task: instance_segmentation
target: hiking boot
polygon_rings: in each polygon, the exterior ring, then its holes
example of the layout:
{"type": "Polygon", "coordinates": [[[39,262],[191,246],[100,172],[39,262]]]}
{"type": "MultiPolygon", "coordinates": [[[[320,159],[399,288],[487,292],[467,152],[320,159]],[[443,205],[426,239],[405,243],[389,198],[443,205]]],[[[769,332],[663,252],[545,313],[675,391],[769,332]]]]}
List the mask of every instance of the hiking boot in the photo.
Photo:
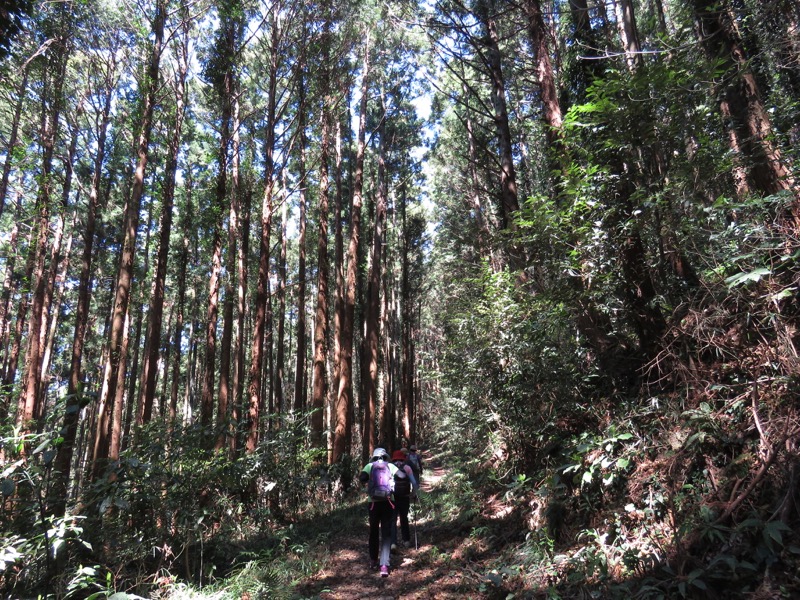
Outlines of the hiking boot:
{"type": "Polygon", "coordinates": [[[383,577],[388,577],[389,575],[389,569],[388,565],[382,565],[380,568],[380,576],[383,577]]]}
{"type": "Polygon", "coordinates": [[[369,565],[369,570],[373,571],[378,569],[378,561],[374,560],[370,560],[369,565]]]}
{"type": "Polygon", "coordinates": [[[409,548],[410,546],[410,540],[403,540],[402,543],[402,547],[405,548],[409,548]]]}
{"type": "Polygon", "coordinates": [[[397,549],[397,544],[393,544],[395,543],[391,544],[391,552],[395,552],[397,549]]]}

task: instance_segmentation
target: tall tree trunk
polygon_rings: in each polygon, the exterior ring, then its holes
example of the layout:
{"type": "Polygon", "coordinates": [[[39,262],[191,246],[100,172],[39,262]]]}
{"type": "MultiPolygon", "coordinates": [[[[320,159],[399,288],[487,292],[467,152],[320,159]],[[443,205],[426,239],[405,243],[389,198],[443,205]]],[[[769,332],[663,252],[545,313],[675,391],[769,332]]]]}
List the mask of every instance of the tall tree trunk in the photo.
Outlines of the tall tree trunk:
{"type": "Polygon", "coordinates": [[[407,218],[407,198],[405,186],[402,187],[400,197],[400,208],[402,232],[401,279],[401,315],[401,367],[400,398],[403,435],[410,441],[414,442],[413,427],[414,420],[413,407],[413,366],[412,339],[414,304],[411,289],[410,271],[411,267],[411,235],[407,218]]]}
{"type": "Polygon", "coordinates": [[[153,125],[153,116],[159,82],[159,72],[166,15],[166,0],[158,0],[152,25],[153,41],[143,88],[141,127],[137,144],[137,162],[130,199],[126,208],[124,220],[124,234],[114,302],[113,320],[109,338],[106,371],[98,409],[97,425],[92,456],[91,480],[96,480],[105,466],[106,459],[117,459],[109,453],[111,445],[118,446],[119,440],[109,440],[109,423],[111,414],[122,408],[113,406],[117,383],[120,379],[124,380],[125,362],[123,358],[123,341],[130,297],[140,206],[143,194],[145,173],[148,161],[149,143],[153,125]]]}
{"type": "Polygon", "coordinates": [[[305,161],[306,146],[307,142],[305,132],[306,123],[304,114],[306,107],[305,83],[303,79],[304,57],[299,63],[298,100],[298,125],[299,135],[298,176],[300,184],[299,197],[297,300],[296,358],[294,396],[294,409],[298,412],[305,408],[306,400],[305,386],[307,342],[306,321],[306,200],[307,175],[305,161]]]}
{"type": "MultiPolygon", "coordinates": [[[[144,324],[145,288],[144,283],[147,279],[143,278],[141,283],[136,282],[132,285],[131,300],[128,312],[128,320],[132,312],[135,316],[135,321],[132,347],[134,351],[130,362],[125,354],[126,365],[130,365],[129,369],[131,376],[128,380],[127,396],[130,400],[125,407],[125,413],[123,429],[123,443],[122,448],[127,448],[130,435],[135,420],[141,420],[143,406],[137,403],[138,398],[137,391],[140,355],[141,346],[144,324]],[[134,292],[138,292],[138,299],[134,292]]],[[[145,229],[145,239],[141,254],[142,258],[141,272],[149,276],[151,272],[150,266],[151,258],[151,245],[154,228],[153,218],[155,205],[152,201],[147,208],[147,217],[145,229]]],[[[152,281],[151,283],[150,294],[152,298],[152,281]]],[[[129,323],[126,327],[131,327],[129,323]]]]}
{"type": "Polygon", "coordinates": [[[562,129],[563,119],[552,63],[550,57],[550,50],[548,42],[548,31],[545,23],[540,0],[526,0],[525,7],[526,11],[528,32],[533,50],[536,63],[536,72],[539,85],[545,134],[552,155],[555,159],[564,155],[562,129]]]}
{"type": "Polygon", "coordinates": [[[710,59],[722,61],[724,75],[716,90],[729,138],[729,143],[734,155],[741,157],[734,174],[740,194],[744,195],[753,188],[764,194],[773,194],[787,190],[792,192],[794,200],[790,217],[796,230],[800,228],[800,189],[779,148],[772,139],[772,125],[754,74],[749,65],[749,57],[735,26],[728,1],[695,0],[694,5],[699,38],[710,59]]]}
{"type": "Polygon", "coordinates": [[[317,295],[314,328],[314,351],[313,366],[310,439],[313,448],[323,448],[325,442],[323,438],[324,424],[324,409],[327,392],[326,361],[328,350],[327,338],[329,325],[328,318],[328,291],[329,267],[328,248],[329,172],[330,115],[328,111],[329,101],[322,110],[321,124],[319,191],[317,257],[317,295]]]}
{"type": "MultiPolygon", "coordinates": [[[[227,198],[228,149],[230,140],[230,110],[228,100],[223,98],[222,122],[218,152],[218,170],[215,194],[213,231],[212,238],[212,251],[211,272],[206,317],[205,354],[203,366],[203,382],[201,396],[201,422],[204,427],[210,427],[213,422],[217,340],[217,329],[219,308],[220,274],[222,266],[222,221],[227,198]]],[[[218,411],[224,411],[226,406],[218,406],[218,411]]],[[[220,398],[221,405],[227,401],[227,397],[224,399],[220,398]]]]}
{"type": "MultiPolygon", "coordinates": [[[[212,264],[206,325],[206,341],[203,384],[201,400],[201,423],[207,427],[211,425],[214,413],[214,397],[217,345],[217,332],[223,245],[222,225],[226,210],[230,213],[233,202],[228,199],[228,173],[232,135],[233,96],[236,88],[234,80],[235,65],[238,42],[241,36],[241,7],[235,3],[225,4],[220,13],[220,31],[214,57],[216,71],[211,74],[220,109],[220,136],[218,152],[218,169],[215,194],[212,264]]],[[[225,431],[230,399],[230,375],[233,317],[233,284],[236,249],[235,223],[229,223],[228,235],[230,244],[227,250],[228,261],[226,270],[227,282],[224,295],[222,336],[220,352],[220,377],[217,408],[217,422],[218,434],[213,445],[217,450],[225,446],[225,431]]]]}
{"type": "MultiPolygon", "coordinates": [[[[135,390],[136,376],[131,376],[130,381],[131,386],[127,396],[129,402],[125,405],[126,393],[125,383],[127,376],[127,369],[122,367],[127,366],[127,357],[130,344],[130,303],[125,318],[125,324],[120,349],[120,366],[117,371],[117,378],[111,423],[109,445],[109,461],[118,461],[123,445],[123,441],[127,442],[135,396],[135,390]],[[123,427],[128,427],[123,438],[123,427]],[[123,420],[123,411],[127,407],[125,418],[123,420]]],[[[133,372],[135,372],[142,326],[142,320],[141,311],[137,311],[137,322],[135,342],[135,355],[133,372]]]]}
{"type": "MultiPolygon", "coordinates": [[[[0,299],[0,349],[3,353],[4,359],[0,363],[0,376],[2,376],[2,385],[0,385],[0,420],[4,420],[9,415],[10,391],[10,384],[5,378],[10,350],[11,329],[10,324],[11,301],[14,288],[19,285],[16,264],[19,257],[19,252],[11,252],[7,260],[3,280],[2,299],[0,299]]],[[[15,212],[9,237],[9,248],[19,248],[19,226],[22,210],[22,194],[18,192],[15,204],[15,212]]]]}
{"type": "Polygon", "coordinates": [[[286,169],[282,173],[282,196],[280,225],[281,237],[280,255],[278,261],[277,319],[277,344],[275,354],[275,374],[272,387],[275,401],[275,413],[282,414],[288,412],[285,401],[285,371],[286,303],[287,271],[288,236],[288,193],[286,179],[286,169]]]}
{"type": "Polygon", "coordinates": [[[162,327],[170,237],[171,237],[175,191],[175,185],[185,112],[186,79],[188,71],[188,24],[185,24],[183,34],[183,44],[179,51],[179,66],[175,76],[174,89],[176,104],[172,134],[168,145],[159,233],[159,242],[156,268],[149,305],[145,345],[146,351],[142,367],[142,383],[139,402],[140,412],[137,419],[137,425],[149,422],[152,416],[153,404],[156,391],[157,370],[161,345],[162,327]]]}
{"type": "MultiPolygon", "coordinates": [[[[226,265],[225,295],[223,307],[223,326],[220,357],[220,379],[218,391],[217,421],[218,429],[215,449],[220,450],[228,445],[230,438],[233,434],[230,424],[230,415],[235,395],[233,386],[232,375],[234,308],[236,301],[235,293],[238,253],[238,203],[235,197],[239,190],[234,188],[231,177],[230,202],[228,224],[228,245],[226,265]]],[[[233,106],[231,101],[231,119],[233,106]]]]}
{"type": "Polygon", "coordinates": [[[642,65],[641,51],[638,36],[633,5],[631,0],[614,0],[614,4],[618,29],[623,48],[628,66],[631,71],[635,70],[642,65]]]}
{"type": "MultiPolygon", "coordinates": [[[[78,128],[77,123],[73,123],[71,129],[70,143],[64,166],[64,179],[62,191],[61,204],[53,240],[49,274],[47,278],[45,294],[45,318],[46,331],[42,332],[43,346],[44,350],[41,363],[41,379],[44,384],[40,390],[39,406],[42,411],[35,416],[39,422],[43,422],[46,410],[47,377],[58,317],[60,301],[53,301],[59,279],[63,282],[66,277],[72,241],[72,232],[68,240],[66,250],[62,253],[62,241],[65,231],[66,221],[69,210],[69,199],[72,192],[72,185],[74,174],[74,163],[76,155],[78,138],[78,128]]],[[[76,119],[83,112],[82,99],[76,109],[76,119]]],[[[77,221],[77,209],[73,220],[77,221]]],[[[76,197],[76,206],[80,203],[76,197]]],[[[63,294],[63,283],[60,287],[63,294]]],[[[74,231],[74,222],[71,230],[74,231]]]]}
{"type": "Polygon", "coordinates": [[[239,83],[237,78],[233,101],[233,145],[231,149],[231,197],[238,216],[236,223],[236,235],[239,241],[237,246],[236,265],[237,284],[236,293],[236,338],[234,355],[236,356],[233,380],[233,400],[231,404],[231,423],[233,434],[228,442],[232,457],[239,446],[238,426],[241,419],[243,391],[245,376],[245,355],[244,351],[247,283],[247,259],[250,235],[250,198],[251,192],[249,188],[242,193],[239,171],[241,148],[239,130],[242,124],[239,115],[239,83]]]}
{"type": "Polygon", "coordinates": [[[377,389],[380,342],[379,338],[380,300],[382,253],[387,206],[388,188],[386,162],[387,147],[385,117],[386,108],[382,98],[384,116],[379,127],[380,145],[378,160],[378,186],[370,264],[365,312],[365,327],[364,352],[361,375],[361,393],[364,406],[362,433],[362,463],[366,463],[377,440],[376,435],[375,419],[377,412],[377,389]]]}
{"type": "MultiPolygon", "coordinates": [[[[176,315],[172,346],[173,346],[172,371],[169,410],[169,422],[171,428],[176,424],[181,367],[181,354],[186,298],[186,283],[190,244],[189,239],[193,225],[193,210],[192,201],[193,183],[191,170],[187,170],[186,187],[186,203],[181,222],[182,242],[178,258],[177,275],[178,287],[176,305],[176,315]]],[[[187,387],[189,387],[189,378],[187,377],[187,387]]]]}
{"type": "Polygon", "coordinates": [[[100,124],[97,134],[97,150],[94,160],[94,167],[86,211],[86,218],[83,236],[83,251],[77,292],[78,298],[75,310],[75,319],[66,402],[62,431],[63,439],[54,462],[55,484],[53,497],[55,501],[53,509],[56,516],[63,516],[66,508],[66,497],[81,406],[85,399],[82,387],[82,362],[84,345],[89,319],[89,310],[92,288],[92,269],[93,251],[103,165],[105,161],[106,141],[110,117],[112,97],[116,81],[116,62],[112,60],[105,65],[105,84],[102,108],[98,115],[100,124]]]}
{"type": "MultiPolygon", "coordinates": [[[[660,337],[667,325],[658,304],[656,291],[636,216],[635,194],[639,186],[636,182],[637,177],[647,170],[647,166],[619,152],[611,161],[611,170],[616,176],[616,199],[613,210],[609,212],[609,229],[614,232],[623,232],[620,239],[616,240],[623,277],[623,287],[622,294],[639,341],[640,357],[646,360],[654,358],[660,346],[660,337]]],[[[619,28],[629,70],[636,75],[642,64],[639,49],[633,7],[629,0],[617,0],[619,28]]],[[[652,153],[659,154],[657,148],[652,153]]]]}
{"type": "Polygon", "coordinates": [[[394,284],[391,275],[391,267],[386,252],[383,257],[384,264],[382,270],[386,274],[382,278],[382,289],[383,297],[382,308],[379,323],[379,337],[382,341],[383,367],[380,371],[380,377],[383,401],[381,402],[379,412],[379,435],[378,440],[391,440],[392,448],[399,448],[402,444],[397,443],[398,434],[397,419],[397,406],[395,390],[395,375],[397,363],[395,348],[397,340],[395,333],[395,328],[397,301],[394,284]]]}
{"type": "Polygon", "coordinates": [[[58,328],[60,309],[63,299],[68,275],[69,261],[73,242],[74,222],[63,251],[60,256],[58,272],[55,279],[55,294],[51,303],[52,308],[49,320],[44,351],[42,359],[42,379],[45,385],[42,386],[40,404],[42,408],[42,414],[36,416],[39,421],[44,421],[47,415],[46,393],[47,391],[48,373],[50,366],[58,328]]]}
{"type": "Polygon", "coordinates": [[[355,159],[353,194],[351,210],[350,237],[347,255],[347,272],[345,280],[345,292],[343,300],[343,319],[341,324],[339,345],[341,358],[336,407],[337,418],[332,457],[332,462],[337,463],[343,455],[351,451],[352,439],[353,388],[352,375],[355,306],[356,294],[361,211],[362,205],[364,160],[366,144],[366,126],[369,84],[370,53],[370,33],[368,32],[365,39],[363,63],[357,152],[355,159]]]}
{"type": "Polygon", "coordinates": [[[262,385],[264,352],[269,295],[270,234],[272,225],[274,178],[274,157],[275,143],[277,74],[278,64],[278,16],[276,7],[273,13],[273,20],[270,63],[268,78],[268,105],[265,125],[264,162],[265,166],[264,187],[261,211],[261,229],[259,253],[259,266],[254,319],[248,394],[249,399],[247,420],[248,424],[245,445],[248,454],[254,451],[258,442],[260,412],[263,405],[262,385]]]}
{"type": "Polygon", "coordinates": [[[329,429],[329,462],[333,462],[333,447],[338,416],[337,409],[339,384],[341,368],[341,328],[343,320],[344,302],[344,282],[343,205],[342,154],[341,121],[337,119],[336,123],[335,144],[336,159],[335,168],[335,184],[336,190],[334,206],[334,300],[332,342],[333,346],[332,357],[332,384],[330,388],[330,407],[331,421],[329,429]]]}
{"type": "MultiPolygon", "coordinates": [[[[20,288],[20,298],[17,308],[13,332],[10,333],[10,344],[4,366],[3,390],[11,390],[15,383],[23,338],[23,329],[26,322],[30,303],[29,289],[25,289],[25,282],[32,282],[36,255],[31,249],[34,231],[29,229],[28,243],[23,246],[28,248],[23,275],[16,280],[20,288]]],[[[21,191],[18,198],[18,206],[21,206],[21,191]]]]}
{"type": "Polygon", "coordinates": [[[33,254],[33,290],[28,327],[28,343],[25,360],[25,375],[17,415],[17,424],[21,426],[24,433],[32,430],[32,421],[41,411],[39,406],[41,382],[41,363],[43,348],[43,333],[46,328],[47,302],[47,279],[45,265],[50,228],[53,156],[58,135],[60,116],[63,100],[62,95],[69,51],[67,38],[61,37],[57,39],[52,68],[48,68],[43,98],[41,130],[42,164],[35,210],[36,214],[33,254]]]}
{"type": "MultiPolygon", "coordinates": [[[[499,271],[501,267],[500,263],[496,258],[491,242],[492,238],[488,220],[485,215],[481,200],[481,191],[482,187],[478,172],[477,145],[474,134],[471,110],[466,101],[463,120],[467,135],[470,181],[470,190],[469,199],[478,230],[478,247],[490,256],[490,262],[494,271],[499,271]]],[[[464,82],[462,90],[466,98],[468,93],[468,86],[464,82]]]]}
{"type": "Polygon", "coordinates": [[[6,202],[9,180],[15,154],[15,150],[19,143],[18,132],[28,79],[28,68],[27,64],[23,69],[21,81],[18,88],[17,99],[14,109],[8,140],[6,146],[5,159],[1,176],[0,177],[0,217],[2,217],[6,202]]]}
{"type": "Polygon", "coordinates": [[[494,113],[493,118],[496,127],[501,169],[500,177],[501,191],[501,209],[502,225],[503,229],[511,227],[514,213],[519,210],[516,176],[513,158],[513,151],[505,89],[505,79],[502,67],[501,54],[496,20],[493,14],[494,4],[493,0],[484,0],[479,3],[480,11],[479,15],[485,28],[485,36],[483,41],[486,51],[485,60],[491,82],[491,101],[494,113]]]}

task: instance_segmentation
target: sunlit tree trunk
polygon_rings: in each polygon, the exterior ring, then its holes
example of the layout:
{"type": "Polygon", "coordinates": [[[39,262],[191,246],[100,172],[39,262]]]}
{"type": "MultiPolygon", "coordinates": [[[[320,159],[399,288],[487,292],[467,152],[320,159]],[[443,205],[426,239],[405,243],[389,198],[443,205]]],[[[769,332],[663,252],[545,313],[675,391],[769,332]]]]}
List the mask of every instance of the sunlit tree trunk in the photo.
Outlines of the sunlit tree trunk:
{"type": "Polygon", "coordinates": [[[188,31],[184,28],[183,44],[178,50],[179,64],[174,83],[174,90],[176,103],[172,133],[168,146],[159,231],[159,241],[157,261],[147,316],[147,330],[145,344],[146,351],[142,367],[142,382],[137,419],[137,425],[149,422],[152,416],[153,404],[156,391],[157,370],[161,345],[163,310],[164,305],[169,247],[172,227],[175,185],[185,112],[186,79],[188,70],[188,31]]]}
{"type": "Polygon", "coordinates": [[[550,54],[550,48],[548,42],[548,32],[541,6],[540,0],[526,0],[525,7],[526,11],[528,32],[534,54],[536,73],[539,86],[542,110],[542,119],[545,125],[545,136],[555,158],[563,156],[562,133],[563,118],[550,54]]]}
{"type": "MultiPolygon", "coordinates": [[[[377,390],[380,342],[379,337],[379,325],[381,301],[380,297],[382,257],[387,204],[388,185],[387,181],[386,156],[387,148],[385,118],[379,127],[380,145],[378,160],[378,184],[370,265],[368,279],[365,312],[365,331],[363,365],[361,373],[361,395],[364,406],[362,433],[362,463],[366,463],[377,440],[376,435],[375,419],[377,414],[377,390]]],[[[384,103],[383,110],[385,115],[386,108],[384,103]]]]}
{"type": "Polygon", "coordinates": [[[334,206],[334,272],[335,280],[332,341],[333,346],[332,357],[332,384],[330,388],[330,419],[329,462],[333,462],[333,448],[338,420],[337,408],[339,384],[341,368],[341,328],[343,320],[344,302],[344,254],[342,213],[343,209],[342,151],[341,121],[337,120],[336,124],[335,147],[336,156],[335,171],[335,184],[336,190],[334,206]]]}
{"type": "Polygon", "coordinates": [[[280,223],[281,239],[280,253],[278,261],[277,318],[277,345],[275,353],[275,371],[272,386],[276,412],[281,414],[286,410],[284,393],[285,383],[285,341],[287,265],[288,237],[288,193],[285,179],[286,173],[284,169],[283,174],[283,188],[280,223]]]}
{"type": "Polygon", "coordinates": [[[75,222],[73,222],[64,250],[60,255],[58,263],[58,271],[54,280],[54,296],[51,304],[52,308],[49,321],[41,367],[43,384],[41,392],[40,406],[43,410],[42,414],[36,416],[38,420],[43,421],[47,416],[47,385],[49,377],[48,373],[52,359],[59,321],[60,312],[67,282],[70,256],[72,247],[75,222]]]}
{"type": "Polygon", "coordinates": [[[28,66],[23,67],[22,78],[18,87],[17,97],[5,151],[5,159],[2,172],[0,176],[0,217],[2,217],[6,202],[11,171],[14,160],[15,150],[19,144],[19,127],[28,79],[28,66]]]}
{"type": "Polygon", "coordinates": [[[322,110],[321,121],[318,223],[317,258],[317,294],[314,327],[314,347],[311,408],[313,412],[311,416],[310,436],[312,447],[323,448],[325,442],[323,438],[325,401],[327,396],[327,383],[326,360],[328,352],[328,282],[329,278],[328,237],[329,197],[329,172],[330,116],[327,106],[322,110]]]}
{"type": "MultiPolygon", "coordinates": [[[[189,238],[192,233],[193,219],[193,207],[192,203],[193,183],[191,170],[187,169],[186,184],[185,183],[186,197],[185,208],[182,215],[180,229],[182,233],[182,242],[179,253],[176,276],[178,283],[175,325],[172,344],[173,348],[171,386],[169,408],[169,419],[170,427],[174,427],[177,417],[179,386],[181,378],[182,339],[184,325],[184,317],[186,308],[187,270],[190,246],[189,238]]],[[[186,380],[187,389],[189,387],[190,379],[187,375],[186,380]]]]}
{"type": "Polygon", "coordinates": [[[614,4],[618,30],[629,69],[634,70],[642,65],[642,61],[633,5],[631,0],[614,0],[614,4]]]}
{"type": "Polygon", "coordinates": [[[749,57],[735,26],[729,3],[706,0],[694,0],[698,36],[710,59],[722,61],[724,76],[718,84],[716,90],[731,149],[739,161],[735,168],[734,177],[739,193],[743,196],[754,189],[766,194],[774,194],[781,191],[791,191],[794,196],[791,218],[796,229],[800,229],[800,190],[779,148],[774,142],[771,122],[763,101],[755,75],[749,65],[749,57]]]}
{"type": "MultiPolygon", "coordinates": [[[[132,288],[138,292],[138,297],[132,292],[128,319],[133,313],[134,317],[134,327],[132,348],[132,356],[129,362],[126,354],[125,357],[126,363],[130,365],[131,376],[127,378],[128,386],[127,396],[130,400],[125,407],[122,448],[127,448],[130,440],[130,433],[136,419],[141,419],[143,407],[138,401],[137,387],[139,383],[139,364],[141,348],[142,334],[145,316],[144,312],[145,296],[148,290],[144,283],[150,278],[152,272],[150,266],[152,253],[151,244],[155,230],[154,217],[155,203],[149,202],[148,206],[146,223],[144,228],[145,238],[141,254],[142,258],[141,272],[147,275],[132,288]]],[[[149,294],[152,298],[154,277],[149,287],[149,294]]]]}
{"type": "MultiPolygon", "coordinates": [[[[14,287],[18,285],[16,270],[16,266],[19,256],[19,252],[11,252],[6,262],[3,280],[2,299],[0,299],[0,350],[2,350],[4,359],[0,363],[0,376],[2,376],[2,385],[0,389],[0,420],[8,417],[10,398],[8,384],[5,377],[10,350],[11,329],[10,324],[11,300],[14,287]]],[[[18,193],[15,205],[14,217],[9,235],[9,248],[19,248],[19,224],[21,220],[22,204],[22,194],[18,193]]]]}
{"type": "Polygon", "coordinates": [[[233,127],[231,183],[232,202],[237,216],[236,227],[236,235],[238,240],[236,261],[237,283],[237,318],[234,373],[232,385],[233,395],[231,409],[232,434],[229,440],[229,449],[232,456],[238,447],[238,424],[241,419],[241,407],[245,377],[245,330],[247,277],[248,273],[247,260],[249,247],[250,199],[250,188],[242,192],[240,177],[240,129],[241,125],[239,96],[240,92],[237,79],[233,107],[233,127]]]}
{"type": "Polygon", "coordinates": [[[413,400],[414,391],[413,386],[413,360],[412,340],[414,305],[411,288],[411,241],[412,237],[407,216],[407,198],[405,186],[401,190],[399,206],[401,220],[402,236],[401,240],[402,246],[400,284],[401,355],[400,398],[402,421],[402,434],[409,440],[414,440],[413,423],[414,423],[413,400]]]}
{"type": "Polygon", "coordinates": [[[251,353],[250,379],[248,391],[249,400],[247,421],[248,429],[245,446],[248,453],[253,452],[258,442],[260,410],[263,405],[262,385],[264,352],[269,294],[270,237],[273,212],[275,126],[276,122],[276,100],[278,57],[278,17],[276,8],[273,18],[270,64],[268,76],[268,104],[265,124],[264,161],[264,191],[262,199],[258,277],[253,328],[253,339],[251,353]]]}
{"type": "Polygon", "coordinates": [[[47,281],[45,265],[50,232],[51,202],[51,190],[54,180],[52,171],[54,153],[58,135],[60,116],[63,101],[62,94],[69,51],[67,37],[59,37],[56,42],[52,65],[48,69],[42,103],[42,118],[40,134],[42,152],[41,169],[38,175],[38,192],[36,197],[33,253],[32,294],[28,327],[28,344],[25,359],[25,374],[17,414],[17,423],[25,433],[32,430],[32,421],[41,411],[39,406],[41,383],[41,362],[43,350],[43,333],[46,328],[47,302],[47,281]]]}
{"type": "MultiPolygon", "coordinates": [[[[230,139],[230,111],[228,97],[222,98],[223,108],[221,119],[220,139],[217,160],[218,166],[213,219],[211,274],[209,284],[208,304],[206,314],[205,354],[203,370],[203,382],[201,396],[201,423],[207,427],[211,426],[213,419],[217,345],[217,329],[219,309],[220,279],[222,264],[222,221],[227,199],[227,187],[228,151],[230,139]]],[[[224,413],[227,397],[219,397],[218,412],[224,413]]]]}
{"type": "MultiPolygon", "coordinates": [[[[113,405],[118,379],[124,380],[125,362],[122,358],[126,319],[130,297],[140,206],[143,194],[145,173],[148,161],[148,152],[153,123],[153,114],[159,82],[159,71],[166,15],[166,0],[157,0],[156,13],[152,23],[153,42],[143,85],[141,126],[137,144],[137,163],[130,197],[124,219],[124,234],[114,302],[113,320],[109,338],[108,356],[99,405],[92,458],[92,480],[98,479],[107,458],[112,458],[108,452],[111,445],[108,437],[110,416],[118,408],[113,405]]],[[[114,440],[113,445],[118,445],[118,440],[114,440]]]]}
{"type": "Polygon", "coordinates": [[[299,197],[298,242],[297,307],[295,384],[294,389],[294,411],[302,411],[305,407],[305,386],[307,342],[306,307],[306,201],[307,176],[305,158],[307,140],[305,132],[306,123],[304,113],[306,109],[306,99],[305,84],[302,70],[305,65],[303,59],[299,63],[298,100],[298,127],[299,133],[298,176],[300,184],[299,197]]]}
{"type": "MultiPolygon", "coordinates": [[[[329,357],[329,347],[328,338],[330,326],[329,315],[330,298],[329,294],[330,264],[328,248],[329,220],[330,167],[329,169],[332,119],[338,104],[335,99],[333,88],[323,95],[320,119],[321,128],[319,174],[319,203],[317,212],[318,224],[317,255],[317,292],[315,312],[313,340],[312,388],[310,428],[310,440],[312,448],[325,448],[328,444],[324,436],[326,416],[330,419],[330,412],[326,410],[329,388],[327,361],[329,357]]],[[[329,81],[331,76],[330,61],[332,20],[329,15],[334,3],[326,3],[324,9],[326,15],[321,38],[322,71],[321,76],[329,81]]]]}
{"type": "MultiPolygon", "coordinates": [[[[41,333],[42,353],[40,365],[40,379],[42,383],[39,390],[40,397],[37,402],[37,412],[34,416],[38,423],[43,423],[46,415],[47,385],[51,354],[58,321],[60,301],[55,301],[56,289],[59,279],[59,271],[63,274],[61,281],[65,279],[71,249],[72,237],[71,232],[65,250],[63,246],[63,239],[66,232],[66,222],[68,217],[74,172],[74,167],[78,138],[78,125],[74,121],[70,127],[70,142],[66,158],[63,162],[64,176],[60,207],[57,214],[49,260],[50,266],[45,281],[45,291],[43,321],[43,328],[41,333]]],[[[76,109],[75,118],[82,113],[82,99],[76,109]]],[[[76,199],[76,208],[80,202],[76,199]]],[[[63,285],[58,287],[63,291],[63,285]]]]}
{"type": "Polygon", "coordinates": [[[503,72],[497,25],[493,12],[495,8],[494,0],[482,0],[477,4],[478,16],[482,21],[485,30],[483,42],[485,49],[485,61],[491,81],[491,101],[494,113],[493,117],[497,135],[501,169],[500,177],[501,191],[501,205],[502,227],[507,228],[511,226],[514,213],[519,210],[516,176],[513,157],[513,151],[506,97],[504,72],[503,72]]]}
{"type": "Polygon", "coordinates": [[[53,508],[56,516],[63,516],[66,506],[66,496],[81,405],[84,399],[82,385],[82,365],[84,346],[88,326],[90,301],[92,292],[92,270],[93,252],[103,166],[106,152],[106,142],[110,118],[112,97],[117,78],[117,65],[111,52],[108,62],[100,66],[104,74],[103,104],[97,115],[99,122],[92,178],[88,196],[85,221],[83,228],[83,250],[77,290],[78,296],[75,312],[75,321],[70,362],[70,368],[65,411],[62,430],[63,439],[54,463],[55,481],[56,488],[53,495],[56,503],[53,508]]]}
{"type": "Polygon", "coordinates": [[[345,280],[344,302],[339,344],[341,357],[336,408],[337,421],[333,447],[332,462],[338,462],[343,455],[350,452],[352,443],[353,393],[352,371],[355,310],[361,213],[362,204],[364,169],[364,160],[366,144],[366,125],[369,87],[370,47],[370,37],[368,33],[365,40],[361,92],[357,153],[355,159],[353,190],[353,198],[351,208],[350,237],[347,254],[347,272],[345,280]]]}

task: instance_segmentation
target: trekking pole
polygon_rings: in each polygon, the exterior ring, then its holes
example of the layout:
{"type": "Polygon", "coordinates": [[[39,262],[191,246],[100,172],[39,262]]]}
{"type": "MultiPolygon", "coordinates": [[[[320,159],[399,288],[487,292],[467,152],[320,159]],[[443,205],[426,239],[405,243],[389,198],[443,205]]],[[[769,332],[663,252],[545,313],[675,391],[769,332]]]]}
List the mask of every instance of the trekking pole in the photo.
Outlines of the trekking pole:
{"type": "Polygon", "coordinates": [[[414,503],[415,505],[413,513],[414,538],[415,540],[415,550],[418,550],[418,546],[417,525],[417,509],[416,505],[419,500],[419,495],[414,503]]]}

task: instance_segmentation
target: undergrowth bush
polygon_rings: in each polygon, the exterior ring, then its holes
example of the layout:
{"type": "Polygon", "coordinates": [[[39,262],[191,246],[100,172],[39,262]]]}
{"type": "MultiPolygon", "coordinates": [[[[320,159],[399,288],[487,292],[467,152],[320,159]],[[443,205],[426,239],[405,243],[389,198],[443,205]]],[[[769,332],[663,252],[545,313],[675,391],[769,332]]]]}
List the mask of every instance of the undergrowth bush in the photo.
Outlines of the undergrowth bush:
{"type": "Polygon", "coordinates": [[[290,543],[292,536],[285,536],[284,524],[296,519],[304,511],[319,511],[319,505],[331,499],[330,485],[319,471],[320,451],[306,449],[305,415],[287,417],[275,433],[250,454],[209,451],[214,432],[197,426],[169,428],[162,424],[149,425],[135,433],[136,441],[91,484],[65,518],[55,518],[50,511],[53,475],[50,470],[57,446],[52,434],[30,435],[24,439],[10,435],[2,439],[8,462],[0,478],[4,503],[2,539],[0,545],[0,584],[4,593],[25,596],[54,594],[58,597],[77,597],[121,591],[145,596],[165,587],[187,584],[205,586],[248,570],[258,574],[254,579],[265,589],[275,577],[275,569],[283,568],[292,576],[316,568],[316,561],[303,545],[290,543]],[[24,456],[22,450],[26,447],[34,449],[24,456]]]}

